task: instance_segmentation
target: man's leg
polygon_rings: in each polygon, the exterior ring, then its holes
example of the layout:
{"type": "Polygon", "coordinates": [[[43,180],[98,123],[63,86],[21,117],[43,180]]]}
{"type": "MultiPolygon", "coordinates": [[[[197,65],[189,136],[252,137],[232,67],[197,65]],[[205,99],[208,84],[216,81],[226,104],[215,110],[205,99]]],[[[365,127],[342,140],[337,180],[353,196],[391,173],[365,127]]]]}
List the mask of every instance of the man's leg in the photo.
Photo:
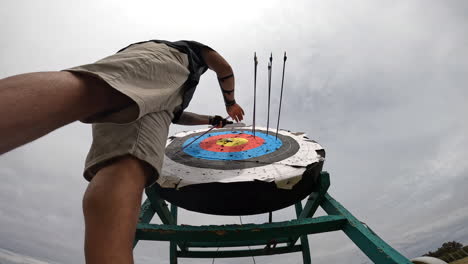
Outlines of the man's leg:
{"type": "Polygon", "coordinates": [[[39,72],[18,75],[6,78],[0,80],[0,155],[22,145],[38,138],[58,128],[74,121],[82,119],[97,113],[121,107],[133,103],[129,98],[112,88],[106,83],[98,78],[65,72],[39,72]]]}
{"type": "Polygon", "coordinates": [[[141,204],[142,195],[146,181],[152,172],[152,168],[146,163],[131,156],[124,156],[116,160],[109,165],[99,170],[90,183],[85,193],[83,201],[83,209],[85,220],[85,255],[87,264],[128,264],[133,263],[133,258],[132,254],[133,242],[141,204]]]}

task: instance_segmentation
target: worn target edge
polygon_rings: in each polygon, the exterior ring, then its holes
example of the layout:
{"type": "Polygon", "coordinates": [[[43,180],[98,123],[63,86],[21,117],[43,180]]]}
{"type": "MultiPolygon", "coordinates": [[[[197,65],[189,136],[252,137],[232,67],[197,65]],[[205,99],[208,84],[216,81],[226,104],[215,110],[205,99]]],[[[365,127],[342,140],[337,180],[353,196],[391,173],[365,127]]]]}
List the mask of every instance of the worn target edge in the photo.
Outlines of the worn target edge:
{"type": "MultiPolygon", "coordinates": [[[[164,188],[174,188],[178,189],[188,185],[218,182],[222,183],[239,182],[244,182],[257,180],[267,182],[275,182],[277,188],[284,189],[292,189],[294,185],[302,179],[302,175],[305,171],[307,165],[323,161],[324,157],[320,156],[316,151],[324,149],[321,145],[314,141],[309,139],[305,133],[296,133],[281,129],[277,132],[282,135],[291,137],[300,145],[299,150],[293,155],[286,159],[263,166],[251,168],[228,170],[224,170],[208,168],[202,168],[190,166],[176,162],[165,155],[162,171],[157,183],[164,188]]],[[[201,129],[197,130],[180,132],[168,138],[166,147],[176,138],[184,137],[196,133],[205,132],[209,129],[201,129]]],[[[255,130],[261,130],[266,131],[266,128],[260,127],[255,130]]],[[[251,125],[240,129],[252,129],[251,125]]],[[[276,133],[276,129],[268,129],[272,133],[276,133]]],[[[231,130],[236,131],[237,127],[231,130]]]]}

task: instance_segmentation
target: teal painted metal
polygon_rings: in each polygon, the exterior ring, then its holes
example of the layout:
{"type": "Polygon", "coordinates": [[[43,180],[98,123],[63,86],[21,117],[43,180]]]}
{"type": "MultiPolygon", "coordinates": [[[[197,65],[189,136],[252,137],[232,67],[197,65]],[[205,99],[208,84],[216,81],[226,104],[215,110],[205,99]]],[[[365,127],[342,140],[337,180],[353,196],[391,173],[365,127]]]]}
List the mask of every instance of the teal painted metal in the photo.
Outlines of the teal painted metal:
{"type": "Polygon", "coordinates": [[[228,241],[251,240],[270,240],[279,237],[284,237],[289,235],[294,236],[299,236],[303,234],[310,234],[327,232],[340,230],[346,222],[346,218],[342,216],[322,216],[315,218],[303,219],[281,222],[262,224],[228,225],[222,226],[192,226],[186,225],[182,226],[172,225],[160,225],[139,223],[137,226],[137,235],[140,240],[173,241],[190,241],[207,242],[228,241]]]}
{"type": "Polygon", "coordinates": [[[290,238],[274,238],[276,239],[268,240],[260,240],[238,241],[216,242],[188,242],[184,244],[188,247],[207,248],[217,247],[215,248],[222,247],[239,247],[252,246],[261,245],[274,244],[274,243],[278,244],[287,243],[291,241],[290,238]]]}
{"type": "Polygon", "coordinates": [[[329,214],[336,214],[345,216],[349,222],[343,228],[344,233],[371,259],[374,263],[385,264],[411,264],[412,262],[406,258],[386,243],[369,228],[365,226],[338,202],[329,195],[327,193],[321,207],[329,214]]]}
{"type": "MultiPolygon", "coordinates": [[[[149,199],[146,199],[144,203],[142,205],[140,210],[139,221],[141,223],[149,223],[153,217],[156,211],[153,208],[149,199]]],[[[133,248],[137,245],[138,241],[139,241],[137,237],[135,237],[133,245],[133,248]]]]}
{"type": "Polygon", "coordinates": [[[168,208],[168,206],[166,202],[162,199],[160,197],[155,188],[148,187],[145,192],[147,196],[156,212],[164,224],[175,224],[175,222],[168,208]]]}
{"type": "Polygon", "coordinates": [[[148,200],[150,199],[146,199],[144,203],[142,204],[140,212],[139,221],[139,222],[144,223],[149,223],[153,217],[156,211],[155,211],[151,205],[151,202],[148,200]]]}
{"type": "Polygon", "coordinates": [[[330,185],[330,181],[329,174],[326,172],[321,172],[319,186],[318,191],[314,192],[312,192],[308,199],[308,200],[302,212],[298,218],[303,219],[301,218],[305,218],[312,217],[315,213],[319,206],[323,200],[324,196],[327,192],[328,189],[330,185]]]}
{"type": "MultiPolygon", "coordinates": [[[[324,196],[327,192],[328,189],[330,185],[330,180],[328,172],[321,172],[320,177],[318,189],[310,194],[306,203],[299,216],[297,216],[299,220],[300,219],[308,218],[313,216],[323,200],[324,196]]],[[[289,245],[289,246],[293,246],[299,238],[300,237],[295,237],[289,245]]],[[[301,207],[302,209],[302,204],[301,207]]]]}
{"type": "MultiPolygon", "coordinates": [[[[170,264],[176,264],[178,263],[177,258],[177,243],[174,241],[170,241],[170,264]]],[[[175,224],[177,223],[177,206],[171,204],[171,215],[173,219],[175,224]]]]}
{"type": "Polygon", "coordinates": [[[134,246],[140,240],[147,240],[170,241],[170,264],[177,264],[177,259],[182,257],[187,258],[225,258],[281,254],[302,251],[304,264],[310,264],[310,251],[308,243],[307,234],[311,234],[342,230],[373,262],[381,264],[412,264],[409,260],[388,245],[369,228],[363,224],[327,193],[330,183],[328,173],[322,171],[319,188],[310,195],[304,208],[300,202],[295,205],[298,219],[290,221],[273,223],[217,226],[177,226],[177,206],[171,206],[170,212],[165,201],[160,198],[155,189],[149,187],[146,191],[148,198],[142,206],[140,216],[140,221],[137,227],[134,246]],[[189,251],[187,247],[226,247],[247,246],[266,245],[265,249],[209,251],[189,251]],[[311,218],[315,213],[319,205],[330,215],[311,218]],[[163,223],[162,225],[148,224],[156,212],[163,223]],[[288,246],[270,248],[268,245],[287,242],[288,246]],[[294,245],[299,236],[301,240],[301,245],[294,245]],[[182,251],[176,250],[178,244],[182,251]]]}
{"type": "MultiPolygon", "coordinates": [[[[301,248],[303,259],[303,263],[306,264],[311,264],[310,248],[309,247],[308,239],[307,235],[302,235],[301,237],[300,235],[301,243],[301,248]]],[[[298,218],[301,214],[303,209],[302,207],[302,203],[300,202],[299,202],[295,204],[296,217],[297,216],[298,218]]],[[[293,243],[290,243],[289,247],[294,246],[293,243]]]]}
{"type": "Polygon", "coordinates": [[[260,256],[280,254],[291,253],[302,251],[301,246],[296,246],[292,247],[284,246],[284,247],[256,249],[246,250],[240,250],[208,251],[196,251],[178,252],[178,256],[181,258],[228,258],[241,257],[260,256]]]}

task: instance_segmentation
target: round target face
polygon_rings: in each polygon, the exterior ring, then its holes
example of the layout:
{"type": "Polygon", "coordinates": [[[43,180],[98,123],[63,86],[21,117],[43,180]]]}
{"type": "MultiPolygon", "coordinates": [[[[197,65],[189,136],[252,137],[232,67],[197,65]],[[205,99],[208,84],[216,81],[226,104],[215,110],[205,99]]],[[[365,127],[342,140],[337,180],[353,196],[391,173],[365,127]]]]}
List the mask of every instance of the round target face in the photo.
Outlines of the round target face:
{"type": "Polygon", "coordinates": [[[282,146],[282,140],[261,132],[254,134],[249,131],[224,131],[220,132],[209,133],[197,139],[197,135],[189,138],[183,143],[184,152],[196,158],[211,160],[242,160],[259,157],[276,151],[282,146]]]}
{"type": "Polygon", "coordinates": [[[172,203],[186,209],[198,212],[223,215],[234,215],[257,214],[280,209],[293,204],[307,196],[315,185],[322,167],[325,153],[322,147],[316,142],[307,138],[304,133],[294,133],[283,130],[278,131],[269,129],[269,133],[266,133],[266,128],[257,128],[254,135],[250,126],[240,128],[228,128],[209,130],[205,129],[178,133],[168,138],[162,170],[155,186],[162,197],[172,203]]]}
{"type": "Polygon", "coordinates": [[[210,132],[203,135],[203,132],[195,133],[182,137],[176,138],[166,147],[166,155],[175,162],[194,167],[229,170],[249,168],[263,166],[286,159],[294,155],[299,149],[299,145],[293,138],[280,134],[276,135],[271,132],[267,135],[265,131],[256,131],[255,135],[251,130],[243,129],[229,130],[231,129],[219,129],[216,131],[210,132]]]}

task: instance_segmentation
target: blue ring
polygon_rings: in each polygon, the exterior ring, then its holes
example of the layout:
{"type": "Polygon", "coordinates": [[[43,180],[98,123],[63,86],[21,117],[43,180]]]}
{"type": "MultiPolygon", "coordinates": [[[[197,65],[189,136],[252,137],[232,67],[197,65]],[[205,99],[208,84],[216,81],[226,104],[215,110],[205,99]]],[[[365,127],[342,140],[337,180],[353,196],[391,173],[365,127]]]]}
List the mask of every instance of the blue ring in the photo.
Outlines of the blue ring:
{"type": "Polygon", "coordinates": [[[204,140],[210,137],[215,136],[226,134],[248,134],[253,135],[253,133],[248,131],[225,131],[219,132],[209,133],[201,137],[194,142],[193,141],[198,137],[196,136],[192,137],[188,139],[182,144],[182,148],[189,144],[192,144],[183,150],[184,152],[196,158],[204,159],[209,160],[242,160],[259,157],[273,152],[280,148],[283,143],[279,138],[275,138],[275,136],[265,134],[257,131],[254,135],[260,137],[266,141],[261,146],[251,149],[243,151],[235,152],[219,152],[209,151],[204,149],[200,147],[200,143],[204,140]]]}

